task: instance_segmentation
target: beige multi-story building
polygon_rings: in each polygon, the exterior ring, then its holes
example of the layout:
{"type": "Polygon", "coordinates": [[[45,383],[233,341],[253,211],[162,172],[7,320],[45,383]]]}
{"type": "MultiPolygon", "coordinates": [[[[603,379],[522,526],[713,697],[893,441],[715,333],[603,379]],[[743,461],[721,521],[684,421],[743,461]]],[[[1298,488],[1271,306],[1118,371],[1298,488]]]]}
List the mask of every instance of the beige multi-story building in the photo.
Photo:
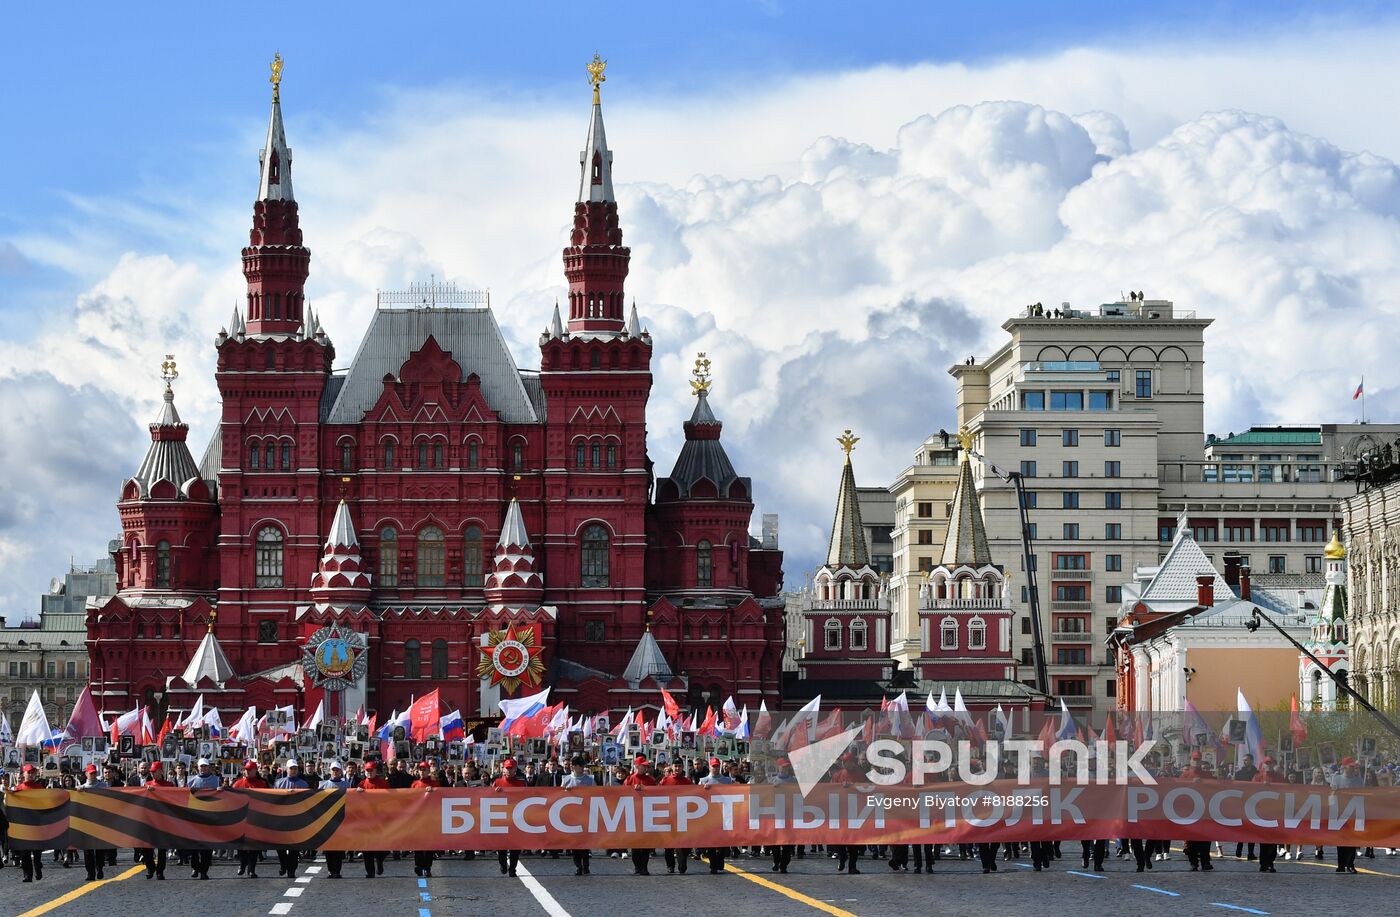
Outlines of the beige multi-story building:
{"type": "MultiPolygon", "coordinates": [[[[1197,543],[1213,563],[1227,550],[1239,551],[1259,574],[1314,573],[1321,585],[1323,548],[1337,522],[1337,503],[1353,486],[1340,480],[1340,464],[1380,437],[1392,437],[1400,427],[1365,424],[1262,428],[1207,441],[1203,422],[1204,333],[1212,322],[1165,300],[1129,300],[1088,309],[1030,307],[1003,325],[1011,339],[986,360],[951,367],[957,383],[957,420],[974,434],[974,450],[1003,470],[1021,472],[1026,490],[1051,691],[1073,705],[1103,711],[1115,706],[1116,681],[1105,637],[1113,627],[1124,587],[1136,568],[1156,566],[1173,542],[1178,517],[1184,512],[1197,543]]],[[[1028,593],[1021,555],[1019,514],[1013,486],[981,464],[975,469],[992,551],[1020,574],[1009,592],[1018,617],[1014,635],[1021,662],[1032,662],[1028,593]]]]}
{"type": "Polygon", "coordinates": [[[1376,706],[1392,711],[1400,709],[1400,478],[1359,492],[1342,501],[1348,578],[1348,628],[1351,685],[1376,706]]]}
{"type": "Polygon", "coordinates": [[[88,681],[86,606],[89,599],[109,597],[117,591],[115,567],[110,559],[104,559],[91,566],[72,566],[62,580],[55,580],[49,592],[42,597],[39,621],[8,628],[4,618],[0,618],[0,711],[9,717],[12,729],[17,728],[33,691],[38,691],[51,724],[61,726],[66,723],[78,694],[88,681]]]}
{"type": "Polygon", "coordinates": [[[957,487],[959,446],[957,440],[944,432],[926,439],[916,452],[913,464],[902,470],[888,490],[893,498],[893,528],[891,534],[893,568],[890,576],[888,593],[891,609],[891,654],[901,667],[910,667],[922,651],[919,611],[920,586],[940,559],[948,527],[950,507],[957,487]]]}

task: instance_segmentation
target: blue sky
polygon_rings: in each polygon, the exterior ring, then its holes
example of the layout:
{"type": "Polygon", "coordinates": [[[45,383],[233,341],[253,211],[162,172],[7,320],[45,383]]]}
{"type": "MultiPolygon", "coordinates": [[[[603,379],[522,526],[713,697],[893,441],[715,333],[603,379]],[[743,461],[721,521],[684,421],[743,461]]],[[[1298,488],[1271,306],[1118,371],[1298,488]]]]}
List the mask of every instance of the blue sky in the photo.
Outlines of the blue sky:
{"type": "Polygon", "coordinates": [[[1400,305],[1400,122],[1400,15],[1384,4],[1276,3],[718,3],[684,9],[667,4],[453,5],[435,13],[350,2],[257,8],[95,6],[60,19],[31,4],[8,11],[0,46],[9,73],[0,105],[11,141],[0,145],[6,188],[0,199],[0,428],[24,433],[0,442],[0,615],[21,616],[69,557],[96,558],[119,526],[113,503],[123,478],[138,466],[159,391],[154,367],[172,349],[182,362],[178,399],[197,456],[213,430],[212,339],[241,291],[237,251],[246,238],[273,51],[285,55],[284,106],[313,273],[307,290],[346,365],[359,341],[375,291],[436,275],[492,289],[498,317],[521,365],[537,360],[534,340],[563,284],[557,250],[567,223],[589,100],[582,67],[595,50],[610,60],[605,103],[626,236],[634,251],[629,287],[658,343],[649,429],[658,471],[669,469],[689,406],[683,379],[695,349],[716,358],[716,405],[736,467],[755,480],[761,510],[781,513],[793,580],[822,552],[839,465],[834,433],[861,424],[860,483],[888,483],[927,433],[952,424],[947,365],[999,345],[1000,322],[1025,301],[1097,303],[1133,287],[1216,317],[1207,342],[1207,429],[1223,433],[1255,423],[1350,421],[1356,376],[1365,369],[1370,417],[1390,420],[1400,369],[1388,355],[1400,305]]]}

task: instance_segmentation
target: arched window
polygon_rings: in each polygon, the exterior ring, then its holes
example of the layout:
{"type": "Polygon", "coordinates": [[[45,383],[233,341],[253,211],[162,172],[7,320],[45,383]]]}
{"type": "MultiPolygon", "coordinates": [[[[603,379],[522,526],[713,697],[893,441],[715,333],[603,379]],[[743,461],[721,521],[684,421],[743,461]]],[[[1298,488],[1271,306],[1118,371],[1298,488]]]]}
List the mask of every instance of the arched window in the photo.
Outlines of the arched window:
{"type": "Polygon", "coordinates": [[[420,531],[417,538],[417,585],[421,587],[442,587],[445,582],[445,563],[444,540],[442,531],[435,526],[428,526],[420,531]]]}
{"type": "Polygon", "coordinates": [[[417,465],[420,469],[429,467],[430,449],[430,444],[425,440],[420,440],[417,444],[417,465]]]}
{"type": "Polygon", "coordinates": [[[828,651],[839,651],[842,647],[842,630],[840,622],[834,618],[829,618],[824,625],[824,649],[828,651]]]}
{"type": "Polygon", "coordinates": [[[156,557],[155,584],[156,588],[168,588],[171,584],[171,547],[169,541],[163,540],[157,544],[156,557]]]}
{"type": "Polygon", "coordinates": [[[281,455],[280,470],[287,471],[291,470],[292,444],[284,441],[281,445],[281,455]]]}
{"type": "Polygon", "coordinates": [[[696,553],[697,575],[697,586],[704,587],[709,587],[713,585],[712,544],[707,540],[700,540],[697,545],[696,553]]]}
{"type": "Polygon", "coordinates": [[[283,586],[283,554],[284,540],[282,531],[276,526],[268,525],[259,530],[256,537],[255,558],[255,586],[264,588],[279,587],[283,586]]]}
{"type": "Polygon", "coordinates": [[[394,467],[395,459],[395,442],[392,440],[386,440],[383,444],[383,468],[390,469],[394,467]]]}
{"type": "Polygon", "coordinates": [[[617,446],[614,444],[609,444],[606,451],[607,459],[607,468],[614,469],[617,467],[617,446]]]}
{"type": "Polygon", "coordinates": [[[858,618],[853,620],[850,625],[850,637],[849,648],[852,650],[866,650],[868,645],[867,640],[867,623],[862,619],[858,618]]]}
{"type": "Polygon", "coordinates": [[[968,629],[968,650],[984,650],[986,647],[986,623],[982,618],[978,617],[973,619],[969,622],[968,629]]]}
{"type": "Polygon", "coordinates": [[[575,464],[577,468],[582,469],[586,467],[587,446],[582,442],[578,442],[575,447],[575,464]]]}
{"type": "Polygon", "coordinates": [[[270,442],[265,445],[264,450],[265,460],[264,465],[267,471],[272,471],[276,469],[277,462],[276,445],[270,442]]]}
{"type": "Polygon", "coordinates": [[[340,444],[340,471],[348,471],[352,470],[354,461],[353,446],[351,442],[347,441],[340,444]]]}
{"type": "Polygon", "coordinates": [[[468,587],[481,587],[484,581],[483,570],[482,532],[477,526],[471,526],[466,530],[464,549],[464,585],[468,587]]]}
{"type": "Polygon", "coordinates": [[[1322,696],[1322,691],[1321,682],[1322,676],[1320,670],[1314,670],[1312,673],[1312,684],[1311,695],[1309,699],[1309,703],[1320,703],[1322,696]]]}
{"type": "Polygon", "coordinates": [[[467,445],[467,467],[471,469],[475,469],[479,467],[480,451],[480,444],[475,440],[470,440],[467,445]]]}
{"type": "Polygon", "coordinates": [[[269,347],[265,353],[265,368],[269,370],[275,369],[275,352],[269,347]]]}
{"type": "Polygon", "coordinates": [[[398,584],[399,552],[399,544],[397,532],[394,528],[385,526],[380,533],[379,582],[382,587],[391,588],[396,588],[398,584]]]}
{"type": "Polygon", "coordinates": [[[523,470],[524,464],[523,452],[524,446],[519,442],[512,443],[512,470],[517,471],[523,470]]]}
{"type": "Polygon", "coordinates": [[[419,641],[415,639],[405,640],[404,649],[404,679],[417,679],[421,677],[421,649],[419,641]]]}
{"type": "Polygon", "coordinates": [[[581,545],[581,578],[583,587],[606,587],[610,584],[609,569],[609,536],[606,527],[594,523],[583,530],[581,545]]]}
{"type": "Polygon", "coordinates": [[[958,647],[958,626],[956,620],[951,617],[946,617],[941,621],[940,628],[941,633],[940,642],[940,648],[944,650],[956,650],[958,647]]]}
{"type": "Polygon", "coordinates": [[[438,638],[433,641],[431,660],[431,675],[434,680],[445,680],[448,676],[448,645],[445,639],[438,638]]]}
{"type": "Polygon", "coordinates": [[[434,442],[433,447],[433,467],[437,468],[441,468],[445,467],[444,452],[444,445],[440,442],[434,442]]]}
{"type": "Polygon", "coordinates": [[[249,453],[249,464],[250,470],[259,470],[261,466],[261,450],[258,444],[254,443],[250,446],[249,453]]]}
{"type": "Polygon", "coordinates": [[[591,468],[596,469],[601,468],[601,444],[596,442],[591,445],[591,468]]]}

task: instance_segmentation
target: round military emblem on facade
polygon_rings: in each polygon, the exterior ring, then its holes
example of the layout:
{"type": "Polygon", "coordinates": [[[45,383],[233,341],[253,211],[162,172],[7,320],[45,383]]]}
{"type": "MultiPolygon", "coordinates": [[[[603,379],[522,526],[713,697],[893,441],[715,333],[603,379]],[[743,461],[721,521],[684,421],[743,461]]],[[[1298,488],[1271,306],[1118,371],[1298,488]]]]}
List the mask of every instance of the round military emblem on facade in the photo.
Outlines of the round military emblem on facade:
{"type": "Polygon", "coordinates": [[[528,627],[518,632],[513,624],[503,631],[490,631],[482,637],[482,656],[478,666],[478,676],[489,680],[492,685],[499,685],[511,693],[522,684],[532,687],[539,685],[544,669],[535,627],[528,627]]]}
{"type": "Polygon", "coordinates": [[[318,630],[307,641],[303,648],[302,666],[306,675],[314,685],[328,691],[342,691],[354,686],[365,675],[367,668],[367,640],[363,634],[332,625],[318,630]]]}

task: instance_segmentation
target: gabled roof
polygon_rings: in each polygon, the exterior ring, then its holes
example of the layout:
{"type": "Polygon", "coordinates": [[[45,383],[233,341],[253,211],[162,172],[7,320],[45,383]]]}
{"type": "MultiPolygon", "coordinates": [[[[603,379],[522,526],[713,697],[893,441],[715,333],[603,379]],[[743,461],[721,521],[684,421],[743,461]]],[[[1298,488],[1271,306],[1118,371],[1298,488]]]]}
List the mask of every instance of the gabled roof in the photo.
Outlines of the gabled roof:
{"type": "Polygon", "coordinates": [[[187,685],[194,686],[202,679],[207,678],[216,683],[222,684],[237,678],[236,673],[211,629],[204,636],[181,677],[187,685]]]}
{"type": "Polygon", "coordinates": [[[1184,602],[1195,604],[1198,594],[1196,578],[1201,575],[1214,575],[1214,598],[1218,605],[1234,594],[1222,576],[1195,541],[1189,527],[1181,526],[1170,549],[1141,595],[1141,600],[1153,606],[1165,602],[1184,602]]]}
{"type": "Polygon", "coordinates": [[[414,351],[420,350],[430,337],[461,366],[461,382],[474,372],[480,379],[483,396],[502,421],[509,423],[540,423],[539,414],[490,309],[378,309],[339,388],[327,387],[326,394],[334,399],[325,417],[328,423],[358,423],[381,397],[384,376],[397,377],[400,369],[414,351]]]}
{"type": "Polygon", "coordinates": [[[843,466],[826,565],[833,568],[844,566],[856,569],[869,565],[869,551],[857,496],[857,489],[849,453],[843,466]]]}
{"type": "Polygon", "coordinates": [[[948,528],[940,562],[942,566],[952,567],[963,565],[979,568],[992,562],[978,495],[972,475],[968,455],[965,450],[961,456],[959,477],[952,505],[948,528]]]}
{"type": "Polygon", "coordinates": [[[643,634],[632,656],[624,670],[623,677],[627,682],[638,683],[649,676],[661,682],[667,682],[673,678],[673,673],[659,645],[648,628],[643,634]]]}

